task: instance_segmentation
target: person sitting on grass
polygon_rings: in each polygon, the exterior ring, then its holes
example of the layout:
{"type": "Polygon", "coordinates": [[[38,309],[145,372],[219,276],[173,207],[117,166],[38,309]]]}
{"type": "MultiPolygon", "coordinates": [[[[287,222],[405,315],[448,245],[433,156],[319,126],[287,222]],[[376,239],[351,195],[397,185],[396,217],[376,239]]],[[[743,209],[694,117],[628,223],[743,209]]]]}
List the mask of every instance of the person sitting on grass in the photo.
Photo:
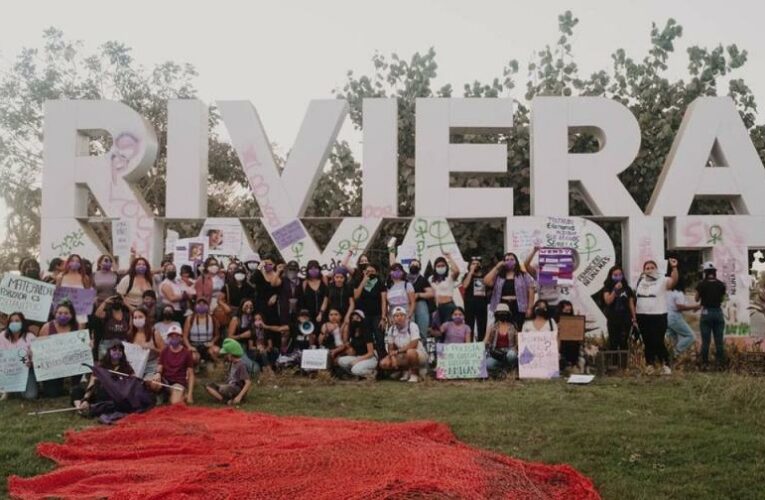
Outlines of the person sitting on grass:
{"type": "Polygon", "coordinates": [[[330,351],[330,360],[334,366],[338,357],[346,351],[346,346],[343,340],[342,327],[342,317],[339,310],[335,308],[330,308],[327,322],[322,325],[318,340],[320,346],[330,351]]]}
{"type": "Polygon", "coordinates": [[[250,389],[252,384],[249,373],[245,365],[242,361],[244,351],[241,346],[236,340],[230,339],[224,339],[220,354],[225,356],[226,360],[230,365],[228,375],[224,384],[209,383],[205,387],[207,391],[216,401],[225,403],[231,405],[237,405],[241,403],[243,399],[250,389]]]}
{"type": "Polygon", "coordinates": [[[440,338],[439,340],[445,344],[458,343],[467,343],[472,342],[472,335],[471,328],[465,322],[465,312],[463,308],[458,306],[453,310],[451,319],[440,326],[438,330],[434,330],[436,336],[440,338]]]}
{"type": "Polygon", "coordinates": [[[188,404],[193,404],[194,372],[194,362],[191,352],[184,344],[182,340],[183,333],[178,325],[173,325],[168,329],[167,344],[160,354],[156,373],[152,380],[172,386],[172,389],[163,387],[156,383],[149,386],[156,392],[162,390],[166,399],[172,404],[180,403],[184,401],[188,404]]]}
{"type": "Polygon", "coordinates": [[[487,357],[487,370],[494,375],[505,373],[509,370],[514,369],[517,364],[518,359],[517,344],[517,332],[509,306],[504,303],[498,303],[494,313],[494,323],[485,336],[484,342],[486,347],[487,357]]]}
{"type": "Polygon", "coordinates": [[[279,356],[276,361],[276,366],[279,368],[299,367],[301,362],[302,352],[304,350],[316,348],[317,337],[315,333],[315,325],[311,320],[312,313],[306,309],[302,309],[298,314],[297,321],[288,325],[282,325],[275,328],[281,333],[281,344],[279,356]]]}
{"type": "Polygon", "coordinates": [[[364,325],[365,315],[363,311],[357,309],[350,315],[350,321],[345,334],[346,340],[345,350],[341,356],[337,359],[338,366],[344,371],[354,376],[374,378],[378,361],[375,353],[373,339],[372,335],[364,325]]]}
{"type": "Polygon", "coordinates": [[[402,307],[395,307],[392,312],[393,322],[386,333],[387,355],[380,363],[380,368],[385,371],[404,371],[401,380],[415,383],[419,381],[418,371],[427,366],[428,355],[421,341],[420,334],[417,324],[409,320],[406,309],[402,307]]]}
{"type": "MultiPolygon", "coordinates": [[[[14,312],[9,315],[6,329],[0,336],[0,349],[12,349],[16,350],[20,362],[23,362],[29,369],[27,382],[25,390],[21,393],[24,399],[36,399],[38,395],[38,388],[37,383],[32,366],[31,355],[31,344],[36,338],[35,334],[30,331],[29,324],[24,315],[20,312],[14,312]]],[[[7,393],[3,393],[3,399],[7,398],[7,393]]]]}
{"type": "MultiPolygon", "coordinates": [[[[79,413],[86,416],[97,416],[102,413],[112,399],[110,395],[104,390],[97,376],[93,375],[90,378],[87,386],[83,393],[80,385],[72,388],[71,395],[74,405],[77,406],[79,413]]],[[[111,378],[115,379],[121,376],[132,376],[135,372],[126,358],[124,346],[120,340],[111,340],[107,346],[107,353],[103,355],[99,361],[100,366],[110,371],[111,378]]]]}

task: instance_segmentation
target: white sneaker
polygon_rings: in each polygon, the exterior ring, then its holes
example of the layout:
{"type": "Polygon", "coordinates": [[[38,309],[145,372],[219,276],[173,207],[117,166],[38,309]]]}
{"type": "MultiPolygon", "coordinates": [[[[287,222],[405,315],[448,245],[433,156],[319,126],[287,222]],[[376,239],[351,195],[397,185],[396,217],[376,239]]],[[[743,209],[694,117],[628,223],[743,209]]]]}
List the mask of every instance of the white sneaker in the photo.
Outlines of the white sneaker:
{"type": "MultiPolygon", "coordinates": [[[[411,383],[415,383],[419,382],[419,378],[417,375],[413,374],[411,374],[407,381],[411,383]]],[[[403,378],[402,379],[403,381],[403,378]]]]}
{"type": "Polygon", "coordinates": [[[647,367],[646,365],[645,373],[648,375],[653,375],[655,371],[655,369],[653,365],[648,365],[647,367]]]}
{"type": "Polygon", "coordinates": [[[661,369],[661,374],[664,375],[671,375],[672,373],[672,372],[671,368],[667,365],[663,365],[661,369]]]}

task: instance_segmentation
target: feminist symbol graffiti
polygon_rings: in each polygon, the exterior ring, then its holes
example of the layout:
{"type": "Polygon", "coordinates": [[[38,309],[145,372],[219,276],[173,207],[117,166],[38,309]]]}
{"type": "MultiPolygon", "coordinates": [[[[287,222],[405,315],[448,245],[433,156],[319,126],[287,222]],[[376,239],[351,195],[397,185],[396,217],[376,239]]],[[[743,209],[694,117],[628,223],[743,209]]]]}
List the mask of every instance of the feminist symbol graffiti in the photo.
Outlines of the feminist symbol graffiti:
{"type": "Polygon", "coordinates": [[[363,243],[369,239],[369,230],[364,225],[360,225],[354,229],[351,235],[351,240],[345,239],[340,241],[334,255],[338,256],[345,255],[350,250],[353,255],[359,252],[362,243],[363,243]]]}
{"type": "Polygon", "coordinates": [[[591,260],[591,256],[593,253],[600,252],[602,249],[597,248],[598,244],[597,238],[591,233],[585,233],[585,247],[582,252],[585,255],[588,262],[591,260]]]}
{"type": "Polygon", "coordinates": [[[294,244],[291,248],[294,258],[298,263],[299,264],[301,263],[301,259],[303,256],[304,243],[302,241],[294,244]]]}
{"type": "Polygon", "coordinates": [[[722,242],[722,228],[718,225],[712,225],[709,229],[709,238],[707,243],[714,245],[722,242]]]}
{"type": "Polygon", "coordinates": [[[429,248],[438,247],[442,254],[446,252],[444,246],[447,245],[456,244],[456,241],[446,241],[450,233],[447,223],[443,221],[437,220],[431,224],[428,232],[436,241],[435,243],[428,246],[429,248]]]}

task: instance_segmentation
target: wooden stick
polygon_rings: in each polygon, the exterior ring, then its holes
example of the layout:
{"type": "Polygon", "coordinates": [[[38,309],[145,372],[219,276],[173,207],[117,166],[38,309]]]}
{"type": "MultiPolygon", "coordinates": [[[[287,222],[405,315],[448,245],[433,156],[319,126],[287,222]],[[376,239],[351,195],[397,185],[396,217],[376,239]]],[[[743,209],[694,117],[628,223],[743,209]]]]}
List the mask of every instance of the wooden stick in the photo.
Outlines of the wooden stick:
{"type": "Polygon", "coordinates": [[[68,408],[58,409],[41,411],[29,412],[28,415],[40,415],[65,412],[73,411],[81,409],[77,407],[70,407],[68,408]]]}
{"type": "Polygon", "coordinates": [[[124,373],[112,370],[106,370],[109,372],[118,375],[126,377],[130,377],[138,379],[147,382],[159,385],[170,389],[179,391],[183,391],[184,389],[179,387],[173,386],[159,382],[149,380],[149,381],[140,378],[134,375],[131,375],[124,373]]]}

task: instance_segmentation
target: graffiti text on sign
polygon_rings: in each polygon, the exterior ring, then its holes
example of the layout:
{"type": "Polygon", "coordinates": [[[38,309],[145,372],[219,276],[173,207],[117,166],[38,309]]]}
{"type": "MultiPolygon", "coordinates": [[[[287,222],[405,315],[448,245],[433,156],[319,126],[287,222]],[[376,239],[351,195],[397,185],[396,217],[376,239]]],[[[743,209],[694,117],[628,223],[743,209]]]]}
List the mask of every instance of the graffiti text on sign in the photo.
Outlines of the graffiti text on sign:
{"type": "Polygon", "coordinates": [[[261,165],[258,159],[254,146],[250,146],[242,155],[243,169],[251,187],[253,193],[260,206],[261,211],[267,225],[273,228],[281,226],[281,221],[271,203],[269,195],[270,191],[270,186],[262,175],[256,172],[261,165]]]}
{"type": "Polygon", "coordinates": [[[548,231],[546,237],[546,246],[551,248],[556,247],[566,247],[578,249],[579,243],[579,239],[573,219],[562,217],[549,217],[546,226],[548,231]]]}
{"type": "Polygon", "coordinates": [[[608,256],[598,256],[593,259],[588,266],[578,275],[577,280],[586,286],[588,286],[603,268],[607,266],[612,259],[608,256]]]}
{"type": "Polygon", "coordinates": [[[55,251],[59,257],[66,256],[70,254],[75,253],[74,250],[79,247],[84,247],[85,244],[83,240],[84,236],[84,230],[78,230],[64,236],[63,240],[58,243],[51,243],[51,249],[55,251]]]}

